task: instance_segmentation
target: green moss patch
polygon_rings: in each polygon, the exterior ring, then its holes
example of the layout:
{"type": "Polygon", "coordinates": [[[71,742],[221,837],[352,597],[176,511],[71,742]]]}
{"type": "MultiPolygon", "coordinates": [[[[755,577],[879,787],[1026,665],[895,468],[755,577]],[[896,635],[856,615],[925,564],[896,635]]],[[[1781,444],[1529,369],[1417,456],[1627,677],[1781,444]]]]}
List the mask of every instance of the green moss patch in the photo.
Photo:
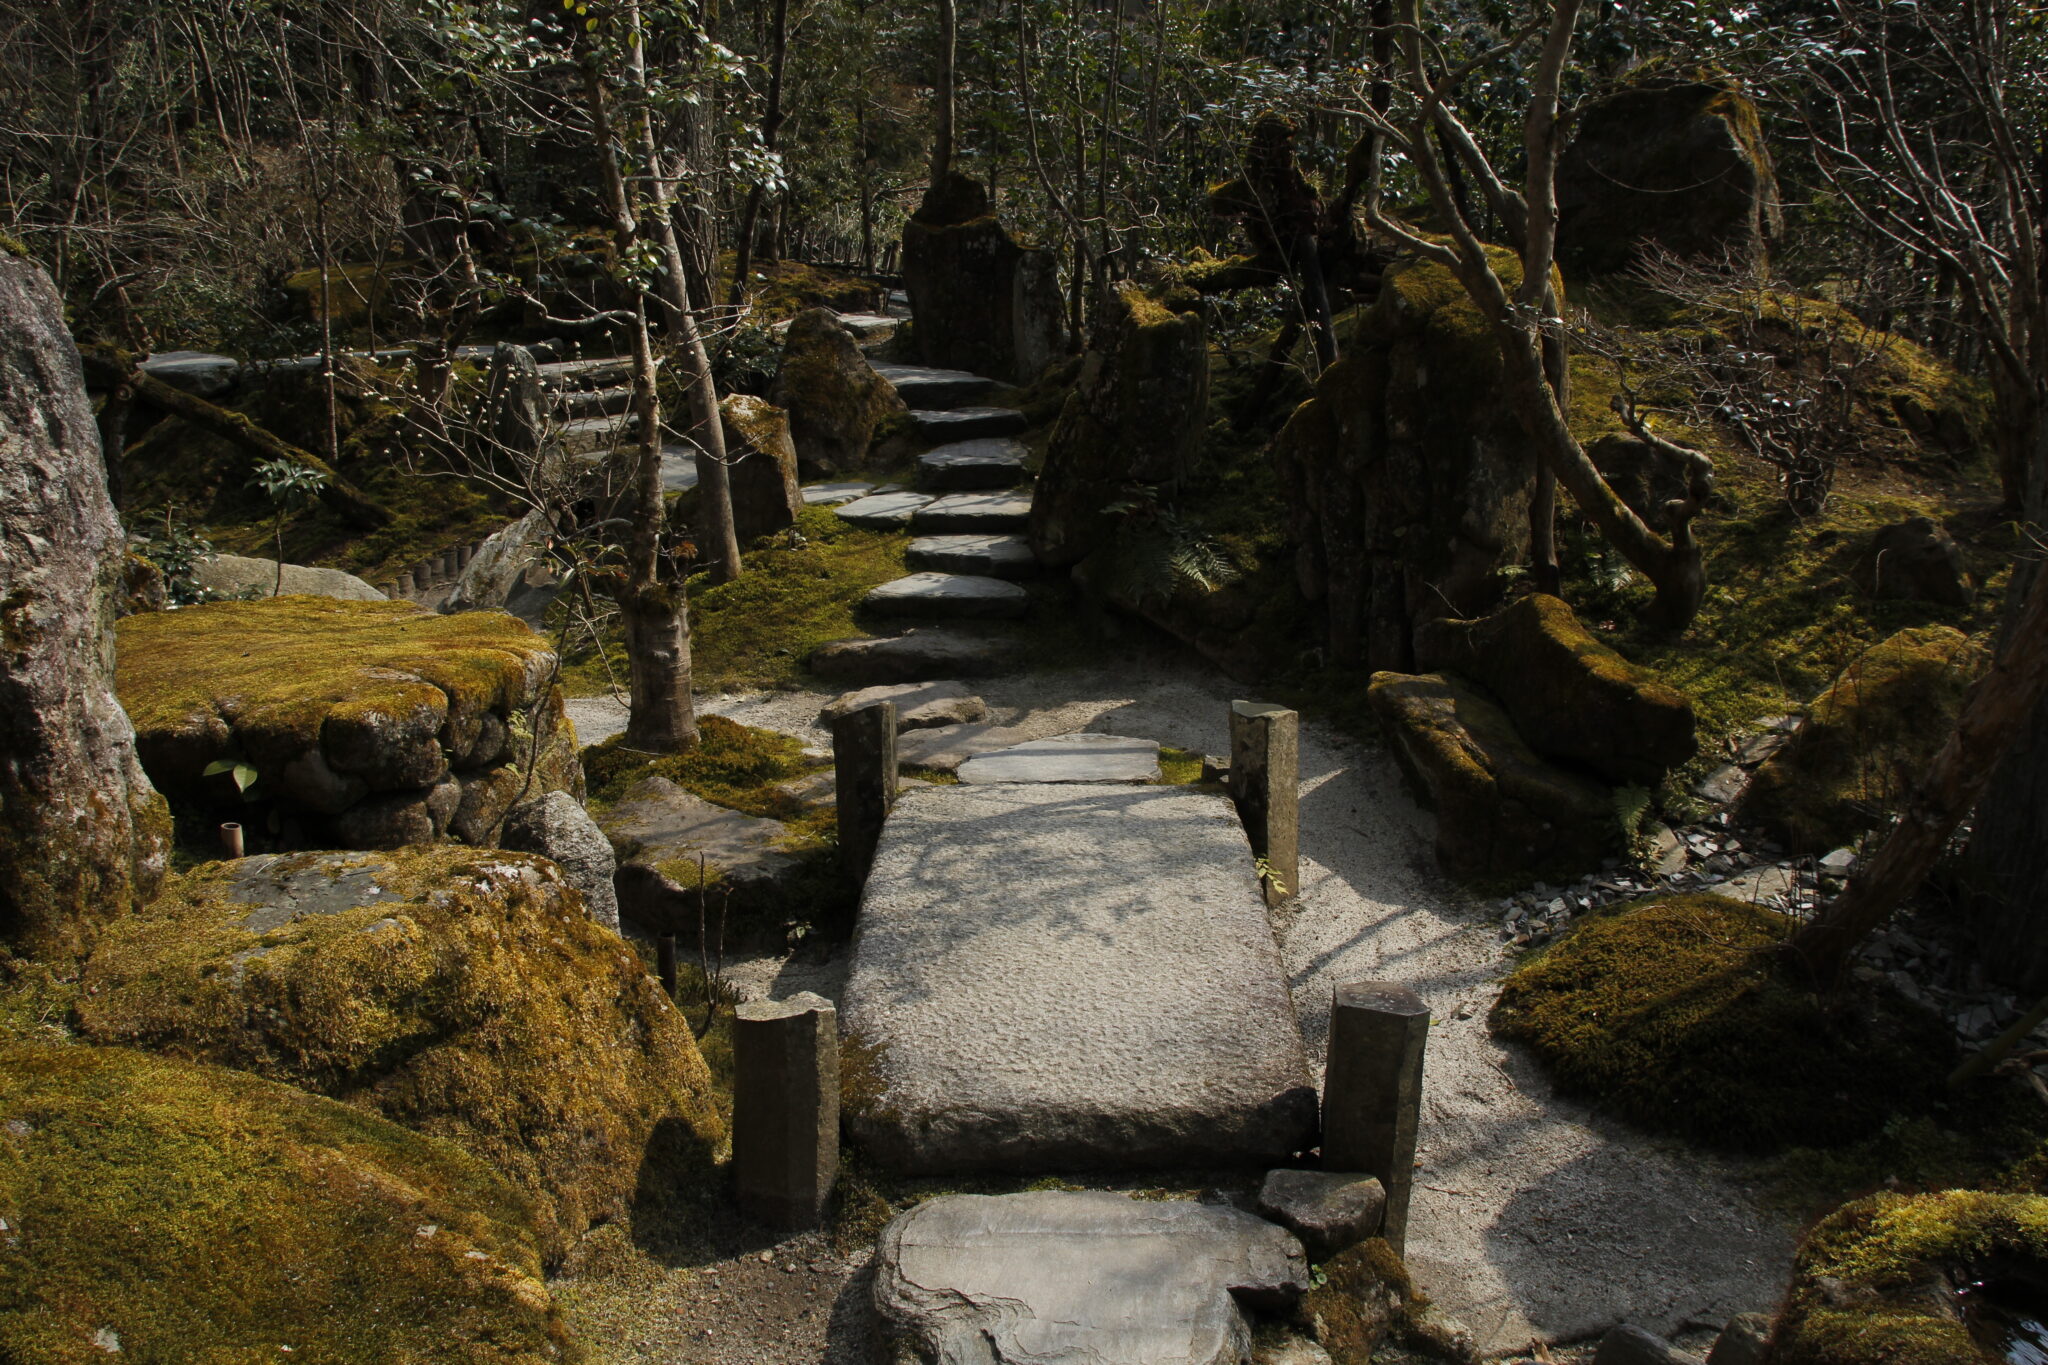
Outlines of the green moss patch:
{"type": "Polygon", "coordinates": [[[1773,952],[1792,924],[1774,912],[1707,894],[1654,897],[1589,919],[1548,951],[1525,961],[1508,979],[1491,1019],[1497,1034],[1529,1045],[1566,1091],[1601,1102],[1632,1122],[1714,1146],[1758,1152],[1847,1142],[1877,1131],[1893,1116],[1925,1112],[1941,1100],[1944,1078],[1956,1059],[1952,1041],[1941,1021],[1886,994],[1824,998],[1791,984],[1776,968],[1773,952]]]}
{"type": "Polygon", "coordinates": [[[582,759],[593,805],[615,804],[632,785],[649,776],[660,776],[709,802],[759,817],[786,819],[791,813],[789,800],[773,788],[815,770],[797,738],[774,731],[749,727],[717,715],[699,717],[700,744],[683,755],[652,755],[623,747],[623,735],[587,749],[582,759]]]}
{"type": "Polygon", "coordinates": [[[353,1365],[448,1359],[528,1365],[580,1359],[543,1282],[525,1203],[509,1183],[454,1144],[419,1135],[366,1112],[251,1076],[116,1048],[14,1045],[0,1054],[0,1323],[0,1358],[25,1365],[105,1359],[216,1362],[297,1359],[353,1365]]]}

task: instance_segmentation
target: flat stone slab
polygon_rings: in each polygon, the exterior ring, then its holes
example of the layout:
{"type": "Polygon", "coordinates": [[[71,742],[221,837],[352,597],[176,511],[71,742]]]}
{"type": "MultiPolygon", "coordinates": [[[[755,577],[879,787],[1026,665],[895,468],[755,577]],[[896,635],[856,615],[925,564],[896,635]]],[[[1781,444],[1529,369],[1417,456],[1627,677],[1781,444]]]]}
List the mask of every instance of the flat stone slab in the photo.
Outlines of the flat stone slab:
{"type": "Polygon", "coordinates": [[[789,830],[781,821],[750,816],[704,800],[659,776],[642,779],[627,790],[623,799],[598,819],[619,860],[615,880],[621,917],[654,933],[683,933],[694,944],[697,921],[696,867],[701,855],[708,873],[716,873],[710,904],[715,915],[723,887],[731,887],[731,912],[735,915],[779,908],[788,895],[787,881],[801,869],[802,857],[788,850],[789,830]]]}
{"type": "Polygon", "coordinates": [[[873,494],[861,497],[836,508],[836,515],[855,525],[871,529],[896,530],[908,526],[914,514],[934,499],[930,495],[905,491],[873,494]]]}
{"type": "Polygon", "coordinates": [[[982,576],[923,572],[886,582],[871,590],[863,600],[867,608],[892,615],[961,619],[1010,618],[1023,615],[1029,606],[1029,594],[1015,583],[982,576]]]}
{"type": "Polygon", "coordinates": [[[1248,840],[1226,796],[1177,786],[1030,783],[931,787],[903,794],[886,823],[864,895],[842,1014],[849,1034],[872,1061],[877,1094],[846,1111],[854,1139],[880,1164],[914,1174],[1280,1164],[1311,1142],[1318,1109],[1287,984],[1256,878],[1248,840]]]}
{"type": "Polygon", "coordinates": [[[930,499],[911,516],[910,525],[920,533],[956,533],[979,532],[1011,533],[1023,531],[1028,523],[1031,506],[1030,495],[1012,492],[954,493],[930,499]]]}
{"type": "Polygon", "coordinates": [[[1003,639],[978,636],[941,628],[926,628],[891,637],[841,639],[816,646],[805,663],[818,678],[843,684],[862,685],[947,678],[993,676],[1013,670],[1020,662],[1015,644],[1003,639]]]}
{"type": "Polygon", "coordinates": [[[899,766],[928,769],[954,775],[962,765],[979,756],[1013,747],[1027,740],[1028,734],[1020,728],[988,722],[978,722],[919,730],[899,735],[897,749],[899,766]]]}
{"type": "Polygon", "coordinates": [[[874,365],[875,371],[894,386],[899,396],[913,409],[934,410],[957,409],[986,398],[995,387],[996,380],[961,370],[895,364],[874,365]]]}
{"type": "Polygon", "coordinates": [[[999,437],[1016,435],[1026,429],[1027,421],[1022,410],[981,406],[964,406],[944,410],[912,409],[910,415],[920,433],[930,439],[941,441],[961,440],[979,437],[999,437]]]}
{"type": "Polygon", "coordinates": [[[1026,447],[1011,438],[979,438],[971,440],[952,442],[929,451],[919,457],[917,476],[920,486],[926,489],[952,491],[1006,489],[1023,482],[1027,476],[1025,465],[1026,447]]]}
{"type": "Polygon", "coordinates": [[[874,491],[873,483],[857,481],[808,484],[799,490],[806,505],[835,505],[852,502],[874,491]]]}
{"type": "Polygon", "coordinates": [[[670,443],[663,446],[660,459],[662,484],[665,492],[679,492],[696,486],[698,481],[697,450],[692,446],[670,443]]]}
{"type": "Polygon", "coordinates": [[[1235,1208],[1184,1201],[1142,1201],[1107,1191],[1036,1191],[1001,1196],[949,1195],[923,1202],[885,1226],[876,1249],[873,1300],[884,1330],[932,1365],[971,1361],[1000,1365],[1231,1365],[1251,1358],[1251,1334],[1238,1300],[1269,1309],[1283,1308],[1307,1290],[1307,1266],[1301,1246],[1284,1230],[1235,1208]]]}
{"type": "Polygon", "coordinates": [[[968,534],[921,536],[913,539],[906,553],[906,564],[913,569],[970,574],[1011,579],[1035,577],[1043,570],[1026,537],[1021,534],[968,534]]]}
{"type": "Polygon", "coordinates": [[[144,372],[177,388],[208,398],[216,397],[231,388],[239,377],[241,362],[233,357],[197,351],[181,350],[156,353],[139,363],[144,372]]]}
{"type": "Polygon", "coordinates": [[[1159,759],[1160,746],[1156,740],[1088,733],[1076,733],[1035,740],[978,756],[960,765],[958,775],[961,783],[976,784],[1015,782],[1048,783],[1106,782],[1111,783],[1142,783],[1159,781],[1162,775],[1159,759]]]}
{"type": "Polygon", "coordinates": [[[893,702],[897,708],[897,728],[899,732],[977,722],[987,718],[987,704],[958,681],[944,680],[924,682],[874,686],[843,694],[824,707],[819,716],[819,726],[829,729],[836,718],[878,702],[893,702]]]}

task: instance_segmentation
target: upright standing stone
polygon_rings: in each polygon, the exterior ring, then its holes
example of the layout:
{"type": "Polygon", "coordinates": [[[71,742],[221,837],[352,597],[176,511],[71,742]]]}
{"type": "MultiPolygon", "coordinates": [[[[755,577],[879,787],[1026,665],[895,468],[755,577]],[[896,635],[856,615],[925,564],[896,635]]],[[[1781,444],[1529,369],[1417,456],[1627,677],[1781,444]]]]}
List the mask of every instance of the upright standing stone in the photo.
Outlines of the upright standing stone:
{"type": "Polygon", "coordinates": [[[737,1007],[733,1042],[735,1071],[732,1145],[738,1199],[744,1212],[778,1228],[815,1227],[821,1220],[837,1177],[839,1141],[839,1063],[836,1007],[823,997],[807,992],[786,1000],[750,1002],[737,1007]]]}
{"type": "Polygon", "coordinates": [[[896,708],[893,702],[884,701],[853,710],[833,720],[837,820],[841,854],[846,871],[857,881],[864,881],[872,863],[884,822],[894,802],[897,788],[896,708]]]}
{"type": "Polygon", "coordinates": [[[1354,982],[1335,987],[1323,1102],[1322,1158],[1325,1170],[1363,1172],[1377,1177],[1387,1193],[1382,1235],[1398,1252],[1403,1248],[1411,1193],[1429,1019],[1428,1007],[1413,990],[1393,982],[1354,982]]]}
{"type": "Polygon", "coordinates": [[[1277,904],[1299,892],[1299,725],[1297,712],[1267,703],[1235,700],[1230,710],[1231,754],[1228,785],[1252,844],[1254,856],[1264,861],[1266,872],[1262,880],[1268,904],[1277,904]]]}

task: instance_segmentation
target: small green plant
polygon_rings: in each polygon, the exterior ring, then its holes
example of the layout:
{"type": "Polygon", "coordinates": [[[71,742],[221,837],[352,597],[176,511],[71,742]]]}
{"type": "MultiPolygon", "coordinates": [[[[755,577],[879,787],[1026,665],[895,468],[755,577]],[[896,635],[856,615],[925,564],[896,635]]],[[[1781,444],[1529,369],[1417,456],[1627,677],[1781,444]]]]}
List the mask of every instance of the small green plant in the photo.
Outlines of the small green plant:
{"type": "Polygon", "coordinates": [[[1241,572],[1224,547],[1179,513],[1161,505],[1156,489],[1146,488],[1105,508],[1107,514],[1122,519],[1106,552],[1104,582],[1111,591],[1139,602],[1168,600],[1185,585],[1209,592],[1239,580],[1241,572]]]}
{"type": "Polygon", "coordinates": [[[1639,861],[1646,861],[1651,850],[1649,831],[1653,809],[1652,793],[1647,788],[1637,785],[1625,785],[1613,791],[1614,810],[1624,846],[1632,857],[1639,861]]]}
{"type": "Polygon", "coordinates": [[[273,504],[273,537],[277,553],[277,572],[273,595],[281,595],[284,554],[283,532],[288,518],[312,506],[327,483],[326,476],[319,471],[287,459],[273,459],[258,464],[254,471],[255,478],[273,504]]]}
{"type": "Polygon", "coordinates": [[[161,530],[136,544],[136,553],[155,567],[162,574],[166,605],[173,608],[219,600],[220,594],[200,584],[198,570],[214,553],[212,543],[197,534],[177,516],[175,507],[167,506],[164,511],[161,530]]]}
{"type": "Polygon", "coordinates": [[[1290,896],[1293,891],[1265,857],[1255,858],[1255,868],[1261,884],[1269,889],[1272,894],[1282,897],[1290,896]]]}

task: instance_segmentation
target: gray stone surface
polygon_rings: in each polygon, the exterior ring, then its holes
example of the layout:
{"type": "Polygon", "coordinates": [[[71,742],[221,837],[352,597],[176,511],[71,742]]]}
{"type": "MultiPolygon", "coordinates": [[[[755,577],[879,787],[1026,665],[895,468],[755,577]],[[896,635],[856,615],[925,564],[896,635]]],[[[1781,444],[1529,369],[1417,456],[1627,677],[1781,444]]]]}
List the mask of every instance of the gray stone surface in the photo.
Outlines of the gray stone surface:
{"type": "Polygon", "coordinates": [[[1261,1215],[1291,1230],[1301,1241],[1311,1260],[1320,1262],[1379,1233],[1386,1200],[1385,1191],[1378,1180],[1363,1174],[1291,1169],[1270,1171],[1261,1186],[1257,1202],[1261,1215]]]}
{"type": "Polygon", "coordinates": [[[545,509],[536,508],[488,537],[478,547],[439,610],[446,612],[505,608],[533,568],[540,563],[551,524],[545,509]]]}
{"type": "Polygon", "coordinates": [[[1044,1191],[997,1196],[953,1195],[927,1201],[891,1222],[882,1233],[875,1257],[874,1304],[885,1330],[927,1365],[1232,1365],[1251,1359],[1251,1333],[1238,1300],[1273,1310],[1294,1302],[1306,1289],[1306,1265],[1299,1244],[1282,1230],[1231,1207],[1180,1201],[1138,1201],[1117,1193],[1044,1191]]]}
{"type": "Polygon", "coordinates": [[[694,945],[697,926],[696,863],[701,854],[708,869],[719,875],[710,901],[715,911],[725,887],[731,887],[731,911],[735,916],[780,908],[788,881],[801,866],[801,857],[785,849],[790,831],[779,821],[755,817],[711,804],[658,776],[636,782],[599,821],[619,858],[615,881],[622,920],[656,933],[678,933],[694,945]]]}
{"type": "Polygon", "coordinates": [[[1230,717],[1231,747],[1229,791],[1245,824],[1255,856],[1264,861],[1266,870],[1262,878],[1269,904],[1278,904],[1299,892],[1299,716],[1292,710],[1268,703],[1240,700],[1232,702],[1230,717]]]}
{"type": "Polygon", "coordinates": [[[840,1074],[836,1007],[820,995],[804,992],[784,1000],[752,1001],[737,1005],[733,1027],[734,1087],[732,1141],[735,1188],[741,1210],[779,1229],[816,1227],[828,1205],[838,1172],[840,1074]]]}
{"type": "Polygon", "coordinates": [[[955,409],[984,400],[994,389],[996,380],[961,370],[897,364],[875,365],[876,372],[889,381],[907,404],[914,409],[931,410],[955,409]]]}
{"type": "Polygon", "coordinates": [[[1006,640],[945,629],[920,629],[889,637],[848,639],[828,642],[812,650],[806,665],[819,677],[833,683],[861,685],[952,677],[986,677],[1009,671],[1020,663],[1015,645],[1006,640]]]}
{"type": "Polygon", "coordinates": [[[891,700],[880,700],[843,712],[831,721],[836,819],[841,865],[855,885],[864,880],[898,789],[895,706],[891,700]]]}
{"type": "Polygon", "coordinates": [[[852,502],[872,492],[875,486],[871,483],[859,481],[844,481],[809,484],[800,489],[804,503],[811,505],[836,505],[852,502]]]}
{"type": "Polygon", "coordinates": [[[917,475],[919,486],[933,490],[981,490],[1010,488],[1026,480],[1025,448],[1020,442],[1005,438],[982,438],[944,444],[919,456],[917,475]]]}
{"type": "Polygon", "coordinates": [[[694,488],[699,479],[698,464],[699,450],[693,443],[670,442],[663,445],[660,456],[661,477],[664,491],[672,493],[694,488]]]}
{"type": "Polygon", "coordinates": [[[1024,535],[984,533],[922,536],[913,539],[906,553],[906,563],[911,569],[970,574],[1010,579],[1036,578],[1043,570],[1024,535]]]}
{"type": "Polygon", "coordinates": [[[1011,492],[951,494],[932,499],[915,511],[910,520],[911,527],[921,534],[944,534],[977,532],[1021,533],[1028,523],[1031,504],[1030,495],[1011,492]]]}
{"type": "Polygon", "coordinates": [[[961,783],[1156,783],[1162,775],[1159,760],[1160,745],[1156,740],[1089,733],[1074,733],[1029,741],[973,757],[959,765],[958,774],[961,783]]]}
{"type": "Polygon", "coordinates": [[[1634,1325],[1620,1325],[1611,1329],[1602,1337],[1593,1359],[1593,1365],[1704,1365],[1699,1357],[1675,1347],[1659,1337],[1634,1325]]]}
{"type": "Polygon", "coordinates": [[[211,353],[181,350],[153,354],[141,362],[140,367],[144,372],[177,388],[210,399],[219,397],[233,387],[241,370],[241,362],[232,357],[211,353]]]}
{"type": "Polygon", "coordinates": [[[1026,430],[1027,421],[1022,411],[1009,408],[966,406],[945,410],[912,410],[910,415],[921,435],[936,441],[962,440],[979,437],[998,437],[1015,435],[1026,430]]]}
{"type": "MultiPolygon", "coordinates": [[[[201,586],[229,597],[253,591],[259,596],[270,596],[278,587],[278,564],[274,559],[223,554],[216,554],[196,568],[195,578],[201,586]]],[[[307,595],[358,601],[385,600],[385,595],[360,578],[337,569],[287,564],[283,566],[282,595],[307,595]]]]}
{"type": "Polygon", "coordinates": [[[1397,983],[1364,980],[1334,987],[1322,1111],[1322,1156],[1332,1169],[1364,1172],[1379,1178],[1386,1195],[1381,1234],[1398,1253],[1404,1251],[1419,1129],[1430,1018],[1428,1006],[1412,989],[1397,983]]]}
{"type": "Polygon", "coordinates": [[[821,710],[818,723],[827,729],[838,716],[874,703],[888,700],[896,705],[898,731],[970,723],[984,720],[987,715],[986,703],[958,681],[946,680],[876,686],[844,693],[821,710]]]}
{"type": "Polygon", "coordinates": [[[928,769],[943,773],[956,773],[962,765],[979,756],[1004,750],[1025,742],[1031,737],[1024,728],[991,722],[979,722],[907,732],[899,737],[897,749],[899,763],[903,766],[928,769]]]}
{"type": "Polygon", "coordinates": [[[598,824],[571,794],[557,790],[516,806],[507,814],[499,841],[502,848],[545,856],[561,867],[565,880],[583,894],[590,919],[615,930],[619,927],[619,908],[614,882],[616,863],[613,848],[598,824]]]}
{"type": "Polygon", "coordinates": [[[920,572],[879,585],[868,593],[862,603],[869,609],[891,615],[947,619],[1001,619],[1022,616],[1030,606],[1028,592],[1010,581],[973,575],[920,572]]]}
{"type": "Polygon", "coordinates": [[[1744,1313],[1736,1316],[1729,1321],[1718,1336],[1706,1359],[1706,1365],[1762,1365],[1767,1357],[1766,1345],[1771,1325],[1769,1316],[1759,1313],[1744,1313]]]}
{"type": "Polygon", "coordinates": [[[930,495],[906,491],[900,492],[871,494],[840,505],[836,514],[854,525],[870,529],[895,530],[908,526],[914,514],[932,500],[930,495]]]}
{"type": "Polygon", "coordinates": [[[903,1171],[1126,1169],[1163,1165],[1280,1164],[1311,1141],[1316,1105],[1290,997],[1242,829],[1224,796],[1171,786],[1005,784],[923,788],[902,794],[886,827],[864,897],[843,1011],[849,1033],[871,1051],[880,1095],[848,1118],[855,1140],[881,1163],[903,1171]]]}

